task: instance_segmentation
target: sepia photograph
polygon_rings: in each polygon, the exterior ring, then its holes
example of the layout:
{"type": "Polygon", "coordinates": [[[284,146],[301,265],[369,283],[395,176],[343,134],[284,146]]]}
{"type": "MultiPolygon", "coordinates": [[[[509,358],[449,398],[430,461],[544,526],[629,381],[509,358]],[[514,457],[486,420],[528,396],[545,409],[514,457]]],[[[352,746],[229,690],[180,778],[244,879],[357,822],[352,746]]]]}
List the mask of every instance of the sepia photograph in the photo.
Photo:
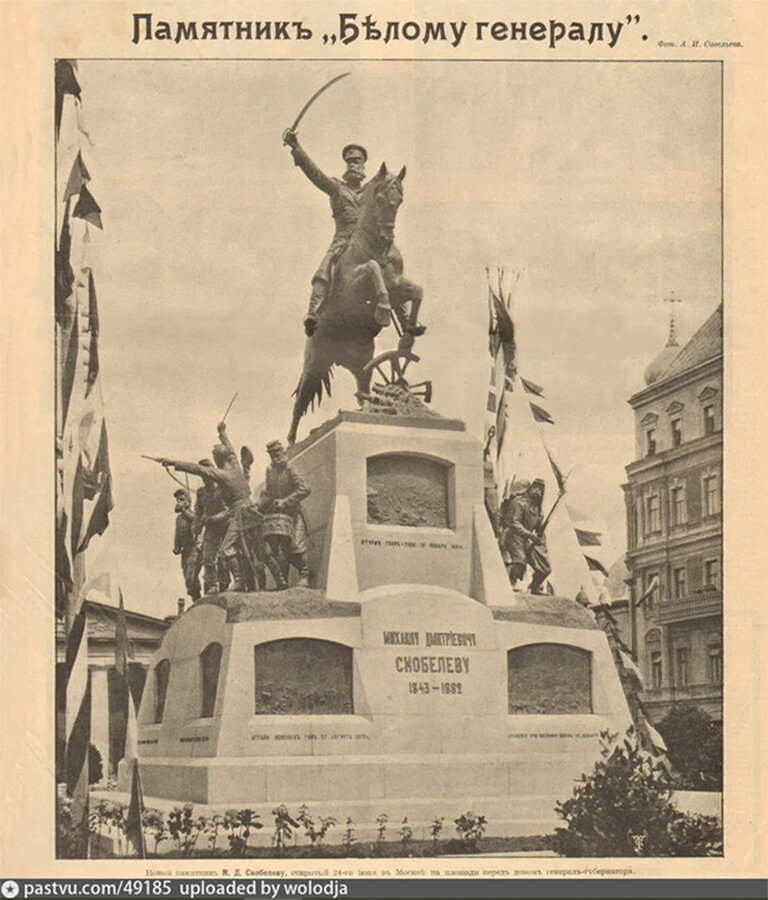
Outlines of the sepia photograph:
{"type": "Polygon", "coordinates": [[[55,332],[55,638],[56,852],[58,859],[392,859],[434,857],[703,857],[723,854],[723,377],[723,71],[721,62],[83,59],[55,61],[55,290],[49,321],[55,332]]]}

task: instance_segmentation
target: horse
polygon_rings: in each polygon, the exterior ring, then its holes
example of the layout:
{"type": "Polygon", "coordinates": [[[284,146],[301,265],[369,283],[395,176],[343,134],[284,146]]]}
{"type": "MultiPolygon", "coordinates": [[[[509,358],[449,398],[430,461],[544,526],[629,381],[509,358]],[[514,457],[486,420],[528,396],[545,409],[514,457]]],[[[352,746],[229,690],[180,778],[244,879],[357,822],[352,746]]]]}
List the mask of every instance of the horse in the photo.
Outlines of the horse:
{"type": "Polygon", "coordinates": [[[417,316],[423,293],[422,288],[404,277],[402,258],[394,243],[394,229],[397,212],[403,198],[403,182],[406,172],[405,166],[397,175],[390,174],[383,162],[377,173],[363,189],[359,218],[349,242],[334,262],[326,296],[319,309],[316,329],[306,340],[302,375],[294,392],[293,416],[287,439],[290,446],[295,443],[299,421],[309,407],[322,400],[323,392],[329,396],[332,366],[339,365],[351,372],[357,382],[357,393],[368,393],[372,373],[365,368],[373,358],[375,337],[394,315],[406,344],[411,347],[414,336],[423,333],[424,327],[418,324],[417,316]]]}

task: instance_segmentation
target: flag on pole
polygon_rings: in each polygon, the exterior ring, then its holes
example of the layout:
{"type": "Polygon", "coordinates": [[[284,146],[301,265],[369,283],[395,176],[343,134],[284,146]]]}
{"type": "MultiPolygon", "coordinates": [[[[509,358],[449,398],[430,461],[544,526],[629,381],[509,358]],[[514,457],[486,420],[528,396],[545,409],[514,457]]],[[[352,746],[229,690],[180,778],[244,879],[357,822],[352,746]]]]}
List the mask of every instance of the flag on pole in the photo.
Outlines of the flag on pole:
{"type": "Polygon", "coordinates": [[[659,586],[659,582],[658,575],[654,575],[649,584],[638,600],[636,601],[636,605],[639,606],[654,595],[659,586]]]}
{"type": "Polygon", "coordinates": [[[142,823],[144,808],[139,769],[139,759],[134,757],[129,763],[132,771],[131,784],[131,796],[125,822],[125,831],[128,848],[128,855],[142,859],[146,858],[146,847],[142,823]]]}
{"type": "Polygon", "coordinates": [[[126,819],[126,835],[130,856],[146,859],[146,848],[142,825],[142,819],[144,811],[138,755],[138,732],[136,704],[132,693],[129,676],[129,661],[133,656],[128,637],[127,626],[122,591],[119,591],[119,603],[116,621],[115,650],[115,666],[118,677],[122,680],[126,729],[122,756],[131,770],[131,797],[126,819]]]}
{"type": "Polygon", "coordinates": [[[64,620],[66,635],[65,767],[67,792],[72,802],[72,856],[79,859],[89,855],[88,801],[91,696],[88,666],[87,587],[92,543],[107,529],[112,500],[107,434],[99,376],[98,337],[99,326],[94,276],[89,256],[90,226],[102,227],[100,207],[85,183],[90,182],[92,168],[85,162],[89,147],[83,142],[81,90],[75,74],[77,63],[72,60],[57,60],[55,70],[57,236],[54,281],[56,385],[56,613],[64,620]]]}

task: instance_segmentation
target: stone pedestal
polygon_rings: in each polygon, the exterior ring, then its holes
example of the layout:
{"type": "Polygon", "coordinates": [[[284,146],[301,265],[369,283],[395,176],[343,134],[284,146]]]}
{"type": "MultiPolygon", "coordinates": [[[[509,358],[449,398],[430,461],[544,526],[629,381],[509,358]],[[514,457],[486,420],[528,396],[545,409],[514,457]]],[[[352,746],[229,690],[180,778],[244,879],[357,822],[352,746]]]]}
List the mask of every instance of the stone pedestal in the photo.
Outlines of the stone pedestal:
{"type": "Polygon", "coordinates": [[[320,815],[350,816],[361,826],[385,811],[391,820],[425,824],[439,814],[453,818],[470,809],[489,819],[489,833],[532,834],[553,828],[555,802],[569,797],[575,778],[592,767],[601,730],[623,731],[631,721],[606,640],[589,613],[569,599],[513,594],[483,506],[482,449],[459,422],[436,419],[416,420],[343,413],[295,448],[291,461],[313,489],[305,508],[316,587],[255,594],[228,594],[198,602],[173,624],[154,658],[139,716],[141,771],[145,796],[216,806],[248,806],[265,815],[282,802],[295,812],[303,802],[320,815]]]}

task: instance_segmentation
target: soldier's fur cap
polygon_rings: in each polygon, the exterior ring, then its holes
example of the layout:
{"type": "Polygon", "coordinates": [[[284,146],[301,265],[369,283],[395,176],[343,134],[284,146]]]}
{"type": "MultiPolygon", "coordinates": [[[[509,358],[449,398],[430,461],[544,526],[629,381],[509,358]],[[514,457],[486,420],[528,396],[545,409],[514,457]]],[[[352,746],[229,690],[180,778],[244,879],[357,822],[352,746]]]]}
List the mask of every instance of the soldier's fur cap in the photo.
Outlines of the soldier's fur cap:
{"type": "Polygon", "coordinates": [[[189,494],[184,488],[180,488],[175,491],[173,496],[178,499],[183,497],[189,501],[189,494]]]}
{"type": "Polygon", "coordinates": [[[266,448],[267,452],[280,451],[284,451],[284,446],[280,440],[274,440],[267,443],[266,448]]]}
{"type": "Polygon", "coordinates": [[[367,162],[368,156],[366,149],[360,145],[352,143],[345,146],[342,151],[342,158],[346,163],[347,159],[347,156],[350,151],[356,150],[362,153],[365,162],[367,162]]]}
{"type": "Polygon", "coordinates": [[[538,486],[542,488],[544,488],[545,484],[544,480],[540,478],[536,478],[531,484],[531,487],[538,486]]]}

